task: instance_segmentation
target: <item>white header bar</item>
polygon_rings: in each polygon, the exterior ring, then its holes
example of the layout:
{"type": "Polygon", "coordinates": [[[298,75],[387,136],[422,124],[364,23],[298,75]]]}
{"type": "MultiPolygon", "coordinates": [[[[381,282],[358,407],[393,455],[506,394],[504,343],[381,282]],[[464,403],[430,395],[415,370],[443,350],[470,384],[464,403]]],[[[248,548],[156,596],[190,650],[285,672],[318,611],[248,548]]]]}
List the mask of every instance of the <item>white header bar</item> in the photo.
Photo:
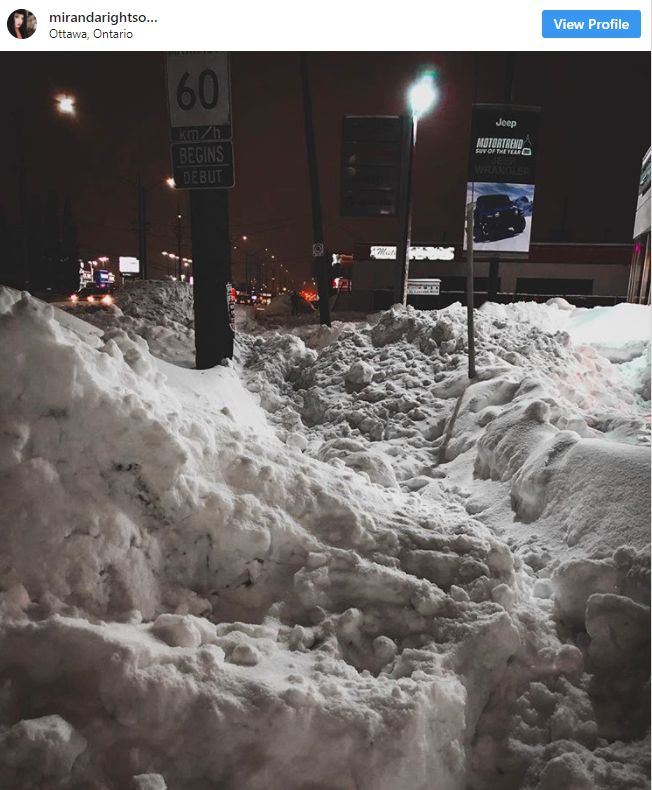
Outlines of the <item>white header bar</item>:
{"type": "MultiPolygon", "coordinates": [[[[156,0],[132,0],[122,3],[101,0],[91,5],[86,0],[50,2],[31,0],[37,21],[36,33],[21,41],[9,35],[3,21],[2,51],[164,51],[168,50],[207,51],[542,51],[649,51],[651,46],[650,0],[566,0],[462,0],[453,4],[438,0],[310,0],[232,0],[225,2],[175,2],[156,0]],[[567,30],[565,37],[551,38],[542,36],[543,11],[566,11],[570,15],[590,11],[641,12],[641,37],[622,37],[622,25],[616,20],[611,31],[576,33],[564,18],[560,22],[567,30]],[[79,19],[90,14],[88,21],[79,19]]],[[[14,4],[3,2],[5,19],[14,11],[14,4]]]]}

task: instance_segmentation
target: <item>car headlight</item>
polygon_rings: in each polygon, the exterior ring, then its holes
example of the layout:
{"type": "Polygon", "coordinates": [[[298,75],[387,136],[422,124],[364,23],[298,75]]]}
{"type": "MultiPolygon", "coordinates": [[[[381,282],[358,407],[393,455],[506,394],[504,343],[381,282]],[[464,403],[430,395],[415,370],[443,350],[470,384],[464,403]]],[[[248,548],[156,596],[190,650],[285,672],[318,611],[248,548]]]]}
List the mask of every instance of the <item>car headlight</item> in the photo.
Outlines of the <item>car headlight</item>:
{"type": "Polygon", "coordinates": [[[495,212],[494,216],[495,218],[499,218],[500,216],[500,212],[495,212]]]}
{"type": "Polygon", "coordinates": [[[113,299],[111,295],[107,294],[107,295],[103,296],[101,300],[101,303],[105,305],[109,306],[113,304],[113,299]]]}
{"type": "Polygon", "coordinates": [[[87,297],[87,301],[90,303],[94,303],[95,301],[95,300],[94,296],[90,295],[87,297]]]}
{"type": "Polygon", "coordinates": [[[79,298],[77,294],[72,294],[70,297],[71,302],[76,303],[78,302],[79,298]]]}

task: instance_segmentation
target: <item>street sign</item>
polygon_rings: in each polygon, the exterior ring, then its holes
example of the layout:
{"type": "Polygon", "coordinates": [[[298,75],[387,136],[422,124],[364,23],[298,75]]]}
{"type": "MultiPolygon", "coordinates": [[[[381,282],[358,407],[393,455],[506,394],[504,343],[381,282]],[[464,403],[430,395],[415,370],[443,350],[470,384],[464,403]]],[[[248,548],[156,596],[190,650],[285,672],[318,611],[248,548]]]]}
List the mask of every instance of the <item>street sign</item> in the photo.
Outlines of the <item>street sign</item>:
{"type": "Polygon", "coordinates": [[[229,76],[228,52],[169,52],[167,56],[167,78],[171,128],[188,127],[229,126],[231,121],[230,81],[229,76]]]}
{"type": "Polygon", "coordinates": [[[209,189],[234,187],[233,146],[230,140],[223,141],[210,141],[171,143],[172,153],[173,177],[177,188],[186,189],[196,189],[200,188],[209,189]]]}
{"type": "Polygon", "coordinates": [[[422,278],[420,279],[408,279],[407,290],[407,295],[439,295],[441,280],[434,278],[422,278]]]}
{"type": "Polygon", "coordinates": [[[211,140],[218,140],[231,139],[232,135],[232,128],[230,124],[227,125],[217,125],[182,127],[171,127],[171,138],[172,142],[193,142],[211,140]]]}
{"type": "Polygon", "coordinates": [[[170,52],[167,56],[167,82],[170,117],[173,173],[176,187],[182,189],[218,189],[234,187],[234,175],[231,116],[230,81],[228,52],[170,52]]]}
{"type": "Polygon", "coordinates": [[[175,189],[190,189],[190,211],[193,269],[193,289],[196,365],[197,369],[208,369],[233,356],[235,329],[231,275],[231,247],[228,216],[228,189],[234,185],[234,161],[232,140],[229,59],[226,52],[170,52],[166,60],[167,89],[170,117],[172,166],[175,189]],[[226,298],[214,298],[221,292],[226,298]]]}
{"type": "Polygon", "coordinates": [[[402,175],[403,122],[400,116],[345,116],[343,126],[341,179],[341,215],[346,216],[396,216],[399,202],[398,198],[402,175]]]}

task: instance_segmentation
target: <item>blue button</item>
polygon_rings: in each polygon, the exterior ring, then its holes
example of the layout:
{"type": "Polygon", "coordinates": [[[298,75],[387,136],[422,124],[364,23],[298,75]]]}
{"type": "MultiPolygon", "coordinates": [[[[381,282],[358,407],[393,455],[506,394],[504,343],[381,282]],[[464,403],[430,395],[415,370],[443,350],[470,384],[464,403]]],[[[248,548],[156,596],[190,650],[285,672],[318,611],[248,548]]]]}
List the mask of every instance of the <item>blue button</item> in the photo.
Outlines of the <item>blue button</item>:
{"type": "Polygon", "coordinates": [[[547,38],[641,38],[641,10],[598,10],[594,11],[576,10],[543,10],[542,15],[542,37],[547,38]]]}

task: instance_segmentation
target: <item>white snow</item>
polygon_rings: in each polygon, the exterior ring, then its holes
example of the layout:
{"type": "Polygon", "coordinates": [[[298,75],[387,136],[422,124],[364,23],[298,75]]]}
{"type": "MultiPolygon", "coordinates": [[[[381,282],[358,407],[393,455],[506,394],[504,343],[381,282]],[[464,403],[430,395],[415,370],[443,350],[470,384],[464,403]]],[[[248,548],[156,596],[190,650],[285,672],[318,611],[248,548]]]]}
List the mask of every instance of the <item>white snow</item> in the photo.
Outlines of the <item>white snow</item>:
{"type": "Polygon", "coordinates": [[[645,693],[649,639],[649,410],[644,387],[650,309],[625,305],[582,312],[563,302],[486,305],[477,313],[478,381],[466,379],[465,312],[458,304],[436,314],[399,309],[325,329],[301,322],[270,328],[246,318],[233,363],[207,371],[194,371],[191,291],[178,283],[152,283],[133,287],[109,310],[78,307],[63,311],[0,288],[0,476],[3,504],[0,520],[0,774],[3,785],[191,790],[213,787],[390,790],[603,788],[617,790],[648,787],[645,693]]]}

